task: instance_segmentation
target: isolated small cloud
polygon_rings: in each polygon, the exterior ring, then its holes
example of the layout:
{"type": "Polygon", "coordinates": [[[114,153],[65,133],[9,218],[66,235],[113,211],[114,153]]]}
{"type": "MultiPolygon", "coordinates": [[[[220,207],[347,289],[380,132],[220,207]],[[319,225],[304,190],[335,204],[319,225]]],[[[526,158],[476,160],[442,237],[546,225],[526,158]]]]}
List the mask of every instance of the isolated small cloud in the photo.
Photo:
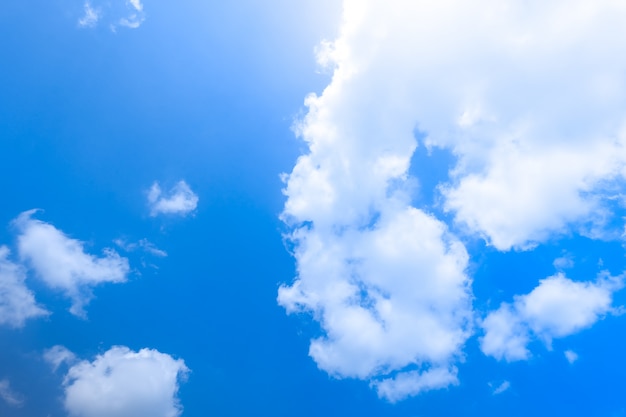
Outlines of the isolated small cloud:
{"type": "Polygon", "coordinates": [[[151,216],[156,216],[161,214],[170,215],[179,215],[184,216],[192,212],[196,209],[199,200],[198,196],[194,193],[186,182],[181,180],[173,187],[167,193],[163,193],[158,182],[154,182],[148,193],[148,201],[151,216]]]}
{"type": "Polygon", "coordinates": [[[9,250],[6,246],[0,246],[0,325],[4,325],[16,328],[24,326],[26,320],[39,317],[47,316],[49,313],[42,307],[38,305],[32,292],[27,287],[25,283],[26,273],[23,267],[8,260],[9,250]]]}
{"type": "Polygon", "coordinates": [[[125,27],[133,29],[139,28],[145,19],[144,17],[136,13],[132,13],[127,17],[121,18],[118,22],[119,25],[125,27]]]}
{"type": "Polygon", "coordinates": [[[553,265],[556,269],[561,270],[569,268],[572,268],[574,265],[574,261],[571,255],[564,255],[564,256],[557,258],[553,261],[553,265]]]}
{"type": "Polygon", "coordinates": [[[45,351],[43,356],[45,361],[49,363],[55,372],[62,364],[70,365],[76,362],[76,357],[74,353],[69,350],[65,347],[60,345],[57,345],[50,348],[45,351]]]}
{"type": "Polygon", "coordinates": [[[442,367],[437,367],[421,373],[416,371],[400,373],[395,377],[373,382],[372,384],[375,388],[380,398],[383,398],[393,403],[410,396],[414,396],[424,391],[445,388],[449,386],[458,384],[457,372],[456,368],[449,369],[442,367]]]}
{"type": "Polygon", "coordinates": [[[571,364],[572,364],[577,361],[579,357],[577,353],[571,350],[566,350],[564,353],[564,355],[567,361],[571,364]]]}
{"type": "Polygon", "coordinates": [[[159,257],[168,257],[167,252],[158,248],[158,247],[151,242],[144,238],[136,242],[128,242],[124,239],[114,239],[114,243],[122,249],[127,252],[133,252],[139,250],[147,253],[154,256],[159,257]]]}
{"type": "Polygon", "coordinates": [[[5,379],[0,380],[0,398],[2,398],[7,405],[14,407],[19,407],[23,405],[24,401],[24,397],[20,394],[16,392],[11,388],[9,380],[5,379]]]}
{"type": "Polygon", "coordinates": [[[505,380],[499,385],[495,388],[493,389],[492,393],[493,395],[497,395],[501,394],[509,389],[511,385],[509,381],[505,380]]]}
{"type": "Polygon", "coordinates": [[[485,333],[481,340],[481,349],[485,354],[510,361],[527,359],[530,354],[527,348],[528,343],[534,338],[543,341],[550,348],[553,339],[571,335],[591,326],[597,321],[612,310],[612,293],[623,286],[623,278],[601,274],[595,282],[576,282],[565,277],[561,272],[553,276],[540,281],[539,285],[528,294],[515,297],[514,304],[503,303],[499,309],[488,314],[481,325],[485,333]]]}
{"type": "Polygon", "coordinates": [[[152,349],[142,349],[136,352],[122,346],[116,346],[91,361],[82,361],[69,368],[64,381],[64,406],[71,417],[179,417],[183,411],[178,398],[179,385],[189,371],[182,359],[175,359],[171,356],[152,349]]]}
{"type": "Polygon", "coordinates": [[[19,256],[36,274],[48,287],[62,292],[72,300],[71,313],[80,316],[85,316],[84,308],[93,297],[92,288],[103,283],[117,283],[124,282],[129,271],[128,259],[119,256],[113,249],[105,249],[101,258],[85,252],[83,242],[69,237],[51,224],[32,218],[36,210],[31,210],[20,214],[14,223],[19,232],[17,240],[19,256]]]}
{"type": "Polygon", "coordinates": [[[84,4],[84,14],[78,21],[79,27],[84,28],[92,28],[96,26],[101,16],[101,12],[99,9],[93,8],[90,2],[86,1],[84,4]]]}

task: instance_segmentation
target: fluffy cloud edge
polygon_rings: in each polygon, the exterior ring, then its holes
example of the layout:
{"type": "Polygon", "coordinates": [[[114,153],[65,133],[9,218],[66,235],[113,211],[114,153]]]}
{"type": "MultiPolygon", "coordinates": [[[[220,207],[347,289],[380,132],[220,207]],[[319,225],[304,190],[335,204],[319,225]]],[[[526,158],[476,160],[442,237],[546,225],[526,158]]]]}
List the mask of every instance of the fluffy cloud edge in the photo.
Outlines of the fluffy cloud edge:
{"type": "MultiPolygon", "coordinates": [[[[496,310],[489,313],[481,324],[484,334],[480,340],[480,347],[484,354],[509,362],[528,359],[531,355],[528,346],[531,340],[540,340],[551,350],[552,339],[565,337],[579,332],[590,327],[604,316],[613,312],[612,301],[613,293],[624,286],[624,275],[614,277],[605,272],[601,272],[595,281],[580,282],[569,279],[562,272],[544,279],[528,294],[515,296],[512,304],[504,303],[496,310]]],[[[577,358],[575,353],[568,351],[564,354],[571,363],[577,358]]]]}
{"type": "Polygon", "coordinates": [[[182,359],[177,359],[153,349],[146,348],[134,351],[124,346],[114,346],[107,351],[97,356],[93,361],[84,360],[74,364],[68,370],[63,382],[64,392],[64,405],[70,416],[91,417],[165,417],[179,417],[183,410],[178,397],[180,385],[186,378],[190,371],[182,359]]]}
{"type": "Polygon", "coordinates": [[[108,248],[104,249],[102,258],[85,252],[83,242],[69,237],[63,232],[51,224],[32,218],[38,210],[30,210],[20,214],[13,222],[14,227],[18,230],[17,245],[20,259],[34,271],[37,277],[50,288],[61,292],[72,301],[70,312],[75,316],[86,317],[85,307],[93,297],[93,287],[105,283],[121,283],[126,281],[130,270],[128,259],[121,257],[112,249],[108,248]]]}
{"type": "Polygon", "coordinates": [[[22,266],[12,262],[8,259],[10,252],[7,246],[0,246],[0,325],[6,325],[10,327],[17,328],[24,327],[26,320],[42,317],[47,317],[50,313],[36,302],[33,292],[25,285],[26,273],[22,266]]]}

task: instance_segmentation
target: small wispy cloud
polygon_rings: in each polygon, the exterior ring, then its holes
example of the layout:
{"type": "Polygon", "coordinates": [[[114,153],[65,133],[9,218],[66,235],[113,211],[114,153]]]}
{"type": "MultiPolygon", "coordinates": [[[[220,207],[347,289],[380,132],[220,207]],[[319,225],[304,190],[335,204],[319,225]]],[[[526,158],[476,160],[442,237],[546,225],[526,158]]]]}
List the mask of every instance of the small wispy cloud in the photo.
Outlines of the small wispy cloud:
{"type": "Polygon", "coordinates": [[[118,22],[118,25],[133,29],[139,28],[145,20],[145,13],[143,7],[143,5],[140,0],[127,0],[126,5],[130,12],[128,15],[120,19],[118,22]]]}
{"type": "Polygon", "coordinates": [[[75,354],[65,347],[61,345],[57,345],[46,350],[43,355],[44,360],[49,363],[52,367],[55,372],[62,364],[66,364],[70,365],[74,364],[77,360],[75,354]]]}
{"type": "Polygon", "coordinates": [[[571,350],[566,350],[564,353],[564,355],[567,360],[570,364],[572,364],[577,361],[579,357],[577,353],[571,350]]]}
{"type": "Polygon", "coordinates": [[[115,239],[114,243],[122,249],[127,252],[133,252],[137,250],[141,250],[151,255],[159,257],[166,257],[168,256],[167,252],[159,248],[147,239],[141,239],[137,242],[127,242],[126,240],[119,238],[121,239],[115,239]]]}
{"type": "MultiPolygon", "coordinates": [[[[511,385],[509,381],[505,380],[499,385],[495,388],[493,389],[492,394],[494,395],[498,395],[503,393],[509,389],[511,385]]],[[[490,386],[493,384],[489,384],[490,386]]]]}
{"type": "Polygon", "coordinates": [[[0,380],[0,397],[9,405],[15,407],[19,407],[23,405],[24,401],[23,396],[16,392],[11,388],[10,383],[7,379],[2,379],[4,380],[0,380]]]}
{"type": "Polygon", "coordinates": [[[118,26],[134,29],[140,27],[145,20],[146,16],[144,6],[140,0],[118,0],[111,2],[105,2],[101,0],[87,0],[83,5],[84,10],[82,15],[78,20],[78,26],[81,28],[94,28],[102,23],[107,24],[112,31],[116,32],[118,26]]]}
{"type": "Polygon", "coordinates": [[[84,14],[78,21],[79,27],[84,28],[91,28],[95,27],[100,19],[101,15],[101,11],[98,9],[93,7],[89,1],[84,2],[84,14]]]}
{"type": "Polygon", "coordinates": [[[150,209],[150,215],[154,217],[161,214],[186,215],[194,211],[197,206],[199,198],[191,189],[185,181],[181,180],[165,194],[163,192],[158,182],[154,182],[148,193],[148,202],[150,209]]]}

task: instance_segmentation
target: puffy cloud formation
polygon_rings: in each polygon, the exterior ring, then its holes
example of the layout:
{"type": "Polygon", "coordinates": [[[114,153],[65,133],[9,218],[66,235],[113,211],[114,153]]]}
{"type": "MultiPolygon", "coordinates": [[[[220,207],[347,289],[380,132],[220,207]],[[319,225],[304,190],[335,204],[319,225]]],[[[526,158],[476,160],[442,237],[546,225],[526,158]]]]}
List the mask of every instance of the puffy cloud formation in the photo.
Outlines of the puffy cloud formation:
{"type": "Polygon", "coordinates": [[[92,288],[100,284],[109,282],[114,283],[124,282],[129,271],[128,260],[119,256],[113,249],[105,249],[102,257],[98,257],[85,253],[83,242],[71,238],[52,225],[33,218],[34,209],[20,214],[14,223],[19,232],[17,243],[19,255],[35,272],[38,277],[50,288],[61,291],[72,300],[71,313],[80,316],[85,316],[84,307],[93,297],[92,288]]]}
{"type": "MultiPolygon", "coordinates": [[[[589,327],[606,314],[612,311],[612,293],[623,287],[623,277],[613,277],[602,273],[595,282],[575,282],[559,273],[553,276],[540,281],[539,285],[528,294],[515,297],[513,304],[503,303],[499,309],[488,314],[481,325],[485,333],[481,340],[481,349],[485,354],[510,361],[527,359],[530,355],[527,346],[532,338],[537,338],[545,342],[550,347],[552,339],[568,336],[589,327]]],[[[578,357],[566,352],[566,356],[571,363],[578,357]]]]}
{"type": "Polygon", "coordinates": [[[10,383],[7,379],[2,379],[4,380],[0,380],[0,398],[5,401],[8,405],[15,407],[19,407],[23,405],[24,401],[23,396],[16,392],[11,388],[10,383]]]}
{"type": "Polygon", "coordinates": [[[22,327],[27,319],[45,316],[49,314],[46,310],[38,305],[35,300],[33,293],[26,287],[25,282],[26,275],[23,267],[8,260],[9,250],[6,246],[0,246],[0,325],[6,325],[12,327],[22,327]]]}
{"type": "Polygon", "coordinates": [[[391,62],[386,59],[385,36],[394,36],[394,31],[414,28],[412,20],[404,22],[406,27],[398,26],[390,12],[395,6],[383,3],[346,1],[344,11],[344,21],[339,38],[319,54],[319,60],[335,66],[332,82],[319,97],[312,95],[307,98],[308,114],[297,127],[299,135],[308,143],[309,153],[301,156],[290,174],[285,176],[287,199],[282,219],[293,228],[290,238],[294,246],[298,275],[294,284],[280,287],[278,300],[289,312],[308,311],[319,321],[325,335],[311,341],[310,354],[320,368],[337,377],[353,377],[371,380],[379,395],[392,401],[430,389],[444,387],[457,382],[455,362],[470,331],[470,281],[465,272],[468,256],[462,244],[449,233],[444,223],[410,204],[411,182],[407,174],[412,155],[417,145],[413,133],[417,116],[405,90],[406,73],[401,81],[394,65],[404,54],[391,62]],[[382,21],[390,30],[378,30],[382,21]]]}
{"type": "Polygon", "coordinates": [[[195,210],[197,206],[199,198],[191,189],[186,182],[181,180],[173,187],[172,187],[167,195],[164,195],[158,183],[154,182],[148,193],[148,200],[151,216],[156,216],[160,214],[164,214],[185,215],[195,210]]]}
{"type": "Polygon", "coordinates": [[[298,277],[293,285],[280,287],[278,300],[289,312],[310,311],[320,323],[326,334],[312,341],[309,352],[320,368],[337,377],[353,377],[371,380],[379,395],[393,401],[426,389],[440,388],[456,381],[456,371],[452,363],[469,334],[470,303],[467,277],[464,272],[468,257],[463,246],[447,234],[443,224],[420,210],[405,207],[397,211],[391,210],[384,212],[373,227],[363,230],[345,225],[341,232],[305,227],[297,228],[291,237],[296,245],[295,254],[298,266],[298,277]],[[407,370],[417,366],[421,371],[407,370]]]}
{"type": "Polygon", "coordinates": [[[93,8],[90,2],[86,1],[84,4],[84,14],[78,21],[79,27],[84,28],[88,28],[95,27],[101,16],[101,10],[93,8]]]}
{"type": "Polygon", "coordinates": [[[176,359],[152,349],[142,349],[137,352],[121,346],[117,346],[98,356],[92,362],[83,361],[76,364],[69,369],[64,381],[65,392],[64,403],[66,409],[71,417],[178,417],[183,412],[177,397],[180,381],[189,372],[182,359],[176,359]]]}
{"type": "MultiPolygon", "coordinates": [[[[318,62],[332,71],[332,80],[320,96],[312,94],[306,99],[307,113],[295,128],[309,149],[284,178],[286,201],[282,218],[290,227],[298,274],[293,284],[280,287],[278,301],[289,311],[308,311],[320,324],[325,334],[311,342],[310,354],[320,367],[334,376],[370,379],[380,395],[392,400],[456,382],[454,363],[470,330],[466,320],[471,316],[469,279],[466,275],[467,253],[441,221],[411,205],[410,161],[417,146],[450,150],[457,159],[447,181],[438,186],[442,208],[451,215],[459,229],[482,237],[499,250],[530,249],[553,235],[574,230],[592,237],[607,236],[625,173],[626,55],[620,53],[626,45],[626,5],[610,0],[558,0],[551,2],[504,0],[416,2],[397,0],[344,0],[343,18],[337,39],[323,42],[317,52],[318,62]],[[414,130],[425,133],[418,144],[414,130]]],[[[543,281],[536,291],[512,305],[505,305],[485,320],[484,350],[506,358],[526,358],[529,337],[557,338],[591,324],[608,305],[602,295],[612,294],[606,283],[580,284],[556,277],[543,281]],[[570,294],[589,293],[595,303],[574,322],[551,322],[532,302],[550,293],[553,284],[570,294]]],[[[570,305],[556,296],[539,304],[557,309],[570,305]]]]}
{"type": "Polygon", "coordinates": [[[308,98],[309,114],[303,128],[303,138],[309,142],[313,154],[332,150],[343,156],[329,155],[334,164],[316,165],[313,157],[301,159],[288,186],[288,210],[340,212],[345,216],[357,216],[355,205],[367,213],[373,201],[359,201],[357,196],[373,195],[387,177],[378,173],[385,169],[404,172],[415,144],[411,133],[416,126],[426,134],[425,145],[450,149],[459,161],[450,174],[450,183],[441,187],[444,207],[454,215],[457,223],[482,236],[498,249],[527,248],[571,227],[599,232],[610,213],[610,203],[616,194],[616,181],[622,182],[626,158],[624,121],[626,56],[620,53],[626,44],[626,5],[613,1],[558,0],[550,2],[481,0],[470,3],[454,0],[433,2],[345,0],[343,21],[338,39],[318,50],[319,61],[334,68],[332,82],[321,96],[308,98]],[[357,173],[346,152],[371,162],[357,173]],[[319,196],[313,202],[297,196],[307,189],[319,196]],[[351,171],[344,179],[335,175],[342,170],[351,171]],[[364,179],[357,185],[352,179],[358,175],[364,179]],[[358,186],[367,189],[357,193],[358,186]]]}

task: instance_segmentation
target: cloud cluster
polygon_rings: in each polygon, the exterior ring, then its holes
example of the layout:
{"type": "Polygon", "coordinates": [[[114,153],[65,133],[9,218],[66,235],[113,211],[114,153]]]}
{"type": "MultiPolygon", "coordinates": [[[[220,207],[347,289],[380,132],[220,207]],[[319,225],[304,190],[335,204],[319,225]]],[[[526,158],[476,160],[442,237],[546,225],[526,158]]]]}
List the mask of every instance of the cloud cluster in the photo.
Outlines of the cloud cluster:
{"type": "Polygon", "coordinates": [[[113,249],[105,249],[102,257],[98,257],[85,252],[83,243],[66,235],[51,224],[32,218],[36,210],[31,210],[21,214],[13,223],[19,232],[17,239],[18,252],[20,257],[48,287],[62,292],[72,300],[71,313],[80,316],[85,316],[84,306],[93,298],[92,287],[105,283],[118,283],[126,281],[126,277],[129,272],[128,259],[119,256],[113,249]]]}
{"type": "MultiPolygon", "coordinates": [[[[550,346],[553,339],[571,335],[589,327],[606,314],[612,311],[612,293],[623,287],[623,277],[612,277],[605,273],[600,275],[595,282],[578,282],[570,280],[561,273],[555,275],[540,281],[539,285],[528,294],[515,297],[513,304],[504,303],[496,310],[488,314],[481,325],[485,333],[480,342],[482,352],[498,359],[510,361],[529,359],[530,353],[527,347],[532,339],[538,339],[550,346]]],[[[578,357],[573,352],[567,351],[566,356],[571,363],[578,357]]]]}
{"type": "Polygon", "coordinates": [[[158,182],[154,182],[149,191],[147,197],[151,216],[155,216],[163,214],[168,215],[186,215],[192,212],[196,209],[199,200],[198,196],[194,193],[186,182],[181,180],[174,186],[170,189],[168,193],[164,194],[159,186],[158,182]]]}
{"type": "Polygon", "coordinates": [[[27,319],[45,316],[49,314],[43,307],[39,306],[35,300],[34,294],[28,288],[25,283],[26,273],[23,267],[8,260],[9,250],[6,246],[0,246],[0,325],[6,325],[12,327],[22,327],[27,319]]]}
{"type": "Polygon", "coordinates": [[[177,359],[153,349],[142,349],[136,352],[122,346],[116,346],[98,356],[92,361],[82,361],[70,367],[64,379],[64,406],[71,417],[178,417],[183,412],[177,397],[180,381],[184,379],[189,370],[181,359],[177,359]]]}
{"type": "MultiPolygon", "coordinates": [[[[291,229],[289,236],[297,264],[297,276],[293,284],[280,287],[278,301],[288,312],[309,311],[320,324],[324,335],[311,341],[310,354],[320,367],[334,376],[370,379],[380,395],[391,400],[456,383],[454,364],[471,329],[467,322],[471,312],[466,250],[443,222],[412,204],[413,181],[408,174],[416,146],[448,149],[457,159],[447,181],[438,185],[441,208],[452,216],[457,232],[480,236],[498,250],[529,249],[551,237],[572,231],[595,237],[618,236],[622,231],[608,229],[616,209],[624,205],[620,192],[626,171],[626,81],[626,55],[618,53],[626,47],[626,5],[613,1],[557,0],[552,2],[481,0],[471,3],[455,0],[432,2],[345,0],[339,36],[317,50],[318,62],[332,70],[332,80],[320,96],[313,94],[306,99],[307,113],[295,128],[309,150],[299,157],[291,173],[284,175],[286,201],[282,218],[291,229]],[[414,131],[425,133],[418,144],[414,131]]],[[[546,341],[587,327],[609,308],[612,288],[604,282],[581,284],[557,276],[544,280],[535,291],[489,315],[483,323],[487,332],[481,345],[487,353],[510,359],[526,357],[528,338],[538,337],[546,341]],[[548,316],[551,310],[579,314],[562,321],[548,316]],[[566,308],[582,294],[589,297],[572,311],[566,308]]]]}

